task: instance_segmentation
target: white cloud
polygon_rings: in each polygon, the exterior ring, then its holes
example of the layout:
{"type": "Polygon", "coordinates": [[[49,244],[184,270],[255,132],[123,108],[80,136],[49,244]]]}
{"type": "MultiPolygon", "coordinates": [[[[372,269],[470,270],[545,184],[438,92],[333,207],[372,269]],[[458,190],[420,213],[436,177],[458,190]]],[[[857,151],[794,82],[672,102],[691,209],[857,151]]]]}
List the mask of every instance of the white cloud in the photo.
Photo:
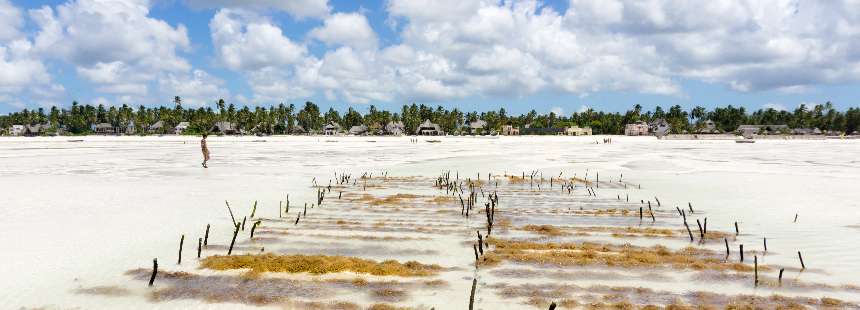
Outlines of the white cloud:
{"type": "Polygon", "coordinates": [[[170,74],[165,78],[159,80],[159,90],[162,98],[172,98],[176,95],[181,96],[183,105],[195,107],[205,106],[209,103],[221,99],[230,99],[230,93],[223,86],[224,82],[202,70],[194,70],[189,74],[170,74]]]}
{"type": "Polygon", "coordinates": [[[364,15],[357,13],[335,13],[324,20],[323,25],[310,31],[309,36],[331,45],[344,45],[359,49],[375,49],[377,46],[377,37],[364,15]]]}
{"type": "Polygon", "coordinates": [[[189,6],[196,8],[219,8],[224,7],[228,8],[263,9],[276,9],[285,11],[297,18],[312,17],[326,17],[331,9],[327,0],[184,0],[189,6]]]}
{"type": "Polygon", "coordinates": [[[256,70],[273,66],[282,66],[296,63],[303,58],[307,50],[304,46],[296,43],[284,36],[280,28],[254,13],[241,10],[222,9],[218,11],[209,24],[213,43],[220,61],[227,67],[234,70],[256,70]]]}
{"type": "Polygon", "coordinates": [[[176,53],[191,48],[186,28],[182,25],[174,27],[164,21],[149,17],[149,2],[145,0],[102,1],[92,0],[74,0],[55,7],[46,6],[30,11],[30,16],[40,28],[35,38],[33,52],[43,58],[54,58],[73,65],[78,75],[92,83],[97,92],[135,99],[148,99],[151,83],[170,74],[180,74],[191,70],[191,65],[176,53]]]}
{"type": "Polygon", "coordinates": [[[21,33],[21,28],[24,23],[23,17],[20,9],[11,4],[8,0],[0,0],[0,43],[16,38],[20,37],[21,33]]]}

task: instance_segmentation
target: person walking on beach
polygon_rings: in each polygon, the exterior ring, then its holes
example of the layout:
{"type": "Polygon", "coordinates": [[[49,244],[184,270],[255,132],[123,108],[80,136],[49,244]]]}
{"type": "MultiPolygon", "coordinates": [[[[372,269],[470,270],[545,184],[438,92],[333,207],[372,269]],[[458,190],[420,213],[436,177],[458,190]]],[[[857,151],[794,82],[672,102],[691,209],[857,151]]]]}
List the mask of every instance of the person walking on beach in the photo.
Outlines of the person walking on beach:
{"type": "Polygon", "coordinates": [[[201,143],[201,148],[203,156],[204,161],[203,159],[202,165],[204,168],[208,168],[207,163],[207,162],[210,158],[210,153],[208,149],[207,144],[206,138],[208,137],[208,133],[203,133],[201,143]]]}

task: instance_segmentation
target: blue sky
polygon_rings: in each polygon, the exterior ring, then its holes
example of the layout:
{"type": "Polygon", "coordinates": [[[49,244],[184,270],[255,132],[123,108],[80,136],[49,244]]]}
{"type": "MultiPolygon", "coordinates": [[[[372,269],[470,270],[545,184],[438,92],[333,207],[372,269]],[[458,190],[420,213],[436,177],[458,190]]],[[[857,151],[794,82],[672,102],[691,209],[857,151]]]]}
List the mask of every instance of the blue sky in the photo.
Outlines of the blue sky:
{"type": "Polygon", "coordinates": [[[678,104],[684,107],[738,105],[753,109],[768,107],[791,110],[798,105],[831,102],[839,109],[857,105],[860,64],[860,19],[847,1],[818,2],[790,0],[742,1],[716,1],[702,5],[664,1],[584,0],[558,1],[383,0],[379,1],[273,0],[234,1],[230,0],[94,0],[40,1],[0,0],[0,85],[0,113],[53,105],[68,106],[74,100],[83,103],[150,105],[170,104],[174,95],[182,96],[188,106],[206,106],[221,98],[238,105],[316,102],[325,108],[366,110],[371,104],[392,110],[413,102],[471,110],[506,109],[512,113],[560,111],[567,114],[589,108],[607,111],[623,111],[638,103],[648,108],[678,104]]]}

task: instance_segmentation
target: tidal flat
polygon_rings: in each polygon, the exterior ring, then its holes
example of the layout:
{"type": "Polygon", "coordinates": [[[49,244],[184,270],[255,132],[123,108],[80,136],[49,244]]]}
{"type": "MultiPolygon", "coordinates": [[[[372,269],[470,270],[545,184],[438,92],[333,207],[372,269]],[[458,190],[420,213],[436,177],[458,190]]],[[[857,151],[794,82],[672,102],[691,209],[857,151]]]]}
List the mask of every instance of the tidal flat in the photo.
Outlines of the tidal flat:
{"type": "Polygon", "coordinates": [[[648,137],[613,137],[613,144],[595,144],[603,137],[435,137],[437,144],[406,137],[210,137],[210,169],[200,168],[199,137],[160,137],[84,137],[81,143],[58,137],[0,139],[0,211],[3,215],[0,302],[13,308],[85,309],[226,309],[249,308],[296,309],[464,309],[473,299],[474,309],[547,309],[553,302],[561,309],[859,308],[860,302],[860,249],[855,244],[860,225],[860,141],[791,141],[765,140],[743,145],[728,141],[663,141],[648,137]],[[158,260],[158,272],[150,288],[153,259],[158,260]]]}

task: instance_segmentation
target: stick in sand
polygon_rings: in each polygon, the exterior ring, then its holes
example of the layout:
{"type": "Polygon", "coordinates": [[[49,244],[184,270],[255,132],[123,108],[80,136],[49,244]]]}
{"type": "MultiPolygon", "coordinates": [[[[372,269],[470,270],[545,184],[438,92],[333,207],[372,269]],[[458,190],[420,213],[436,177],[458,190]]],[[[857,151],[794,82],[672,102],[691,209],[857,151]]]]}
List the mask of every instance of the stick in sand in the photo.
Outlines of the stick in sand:
{"type": "Polygon", "coordinates": [[[228,209],[229,213],[231,217],[231,219],[235,226],[236,221],[232,211],[230,207],[229,202],[225,200],[225,203],[228,209]]]}
{"type": "Polygon", "coordinates": [[[758,284],[758,269],[757,260],[757,256],[754,256],[754,264],[755,282],[755,286],[759,285],[758,284]]]}
{"type": "Polygon", "coordinates": [[[235,243],[236,238],[238,234],[240,226],[240,224],[236,224],[235,227],[233,236],[228,250],[228,256],[231,255],[233,247],[235,243]]]}
{"type": "Polygon", "coordinates": [[[150,279],[148,285],[148,286],[152,287],[157,274],[158,268],[157,258],[154,258],[153,261],[153,267],[150,279]]]}
{"type": "Polygon", "coordinates": [[[725,244],[726,248],[726,257],[728,258],[730,255],[730,250],[729,245],[727,240],[728,239],[724,237],[725,244]]]}
{"type": "Polygon", "coordinates": [[[549,310],[555,310],[557,306],[555,302],[552,302],[549,307],[549,310]]]}
{"type": "Polygon", "coordinates": [[[201,256],[202,246],[203,238],[198,238],[198,243],[197,258],[199,259],[201,256]]]}
{"type": "Polygon", "coordinates": [[[802,255],[800,251],[798,251],[798,256],[802,267],[801,270],[804,270],[805,269],[805,265],[803,260],[802,255]]]}
{"type": "Polygon", "coordinates": [[[740,244],[739,247],[740,258],[740,262],[742,262],[744,261],[744,257],[743,244],[740,244]]]}
{"type": "Polygon", "coordinates": [[[693,236],[688,224],[685,222],[684,224],[688,232],[688,234],[690,238],[690,242],[693,242],[694,240],[693,236]]]}
{"type": "Polygon", "coordinates": [[[208,239],[210,227],[210,224],[207,224],[204,239],[203,244],[204,246],[208,246],[208,239]]]}
{"type": "Polygon", "coordinates": [[[182,253],[184,242],[184,237],[185,239],[184,233],[181,237],[178,254],[178,260],[177,264],[181,264],[182,258],[182,253]]]}
{"type": "Polygon", "coordinates": [[[478,279],[474,278],[473,279],[470,296],[469,301],[469,310],[473,310],[474,308],[474,303],[475,295],[477,280],[478,279]]]}
{"type": "Polygon", "coordinates": [[[779,276],[778,279],[780,286],[782,282],[783,271],[784,273],[784,268],[781,268],[779,272],[779,276]]]}

